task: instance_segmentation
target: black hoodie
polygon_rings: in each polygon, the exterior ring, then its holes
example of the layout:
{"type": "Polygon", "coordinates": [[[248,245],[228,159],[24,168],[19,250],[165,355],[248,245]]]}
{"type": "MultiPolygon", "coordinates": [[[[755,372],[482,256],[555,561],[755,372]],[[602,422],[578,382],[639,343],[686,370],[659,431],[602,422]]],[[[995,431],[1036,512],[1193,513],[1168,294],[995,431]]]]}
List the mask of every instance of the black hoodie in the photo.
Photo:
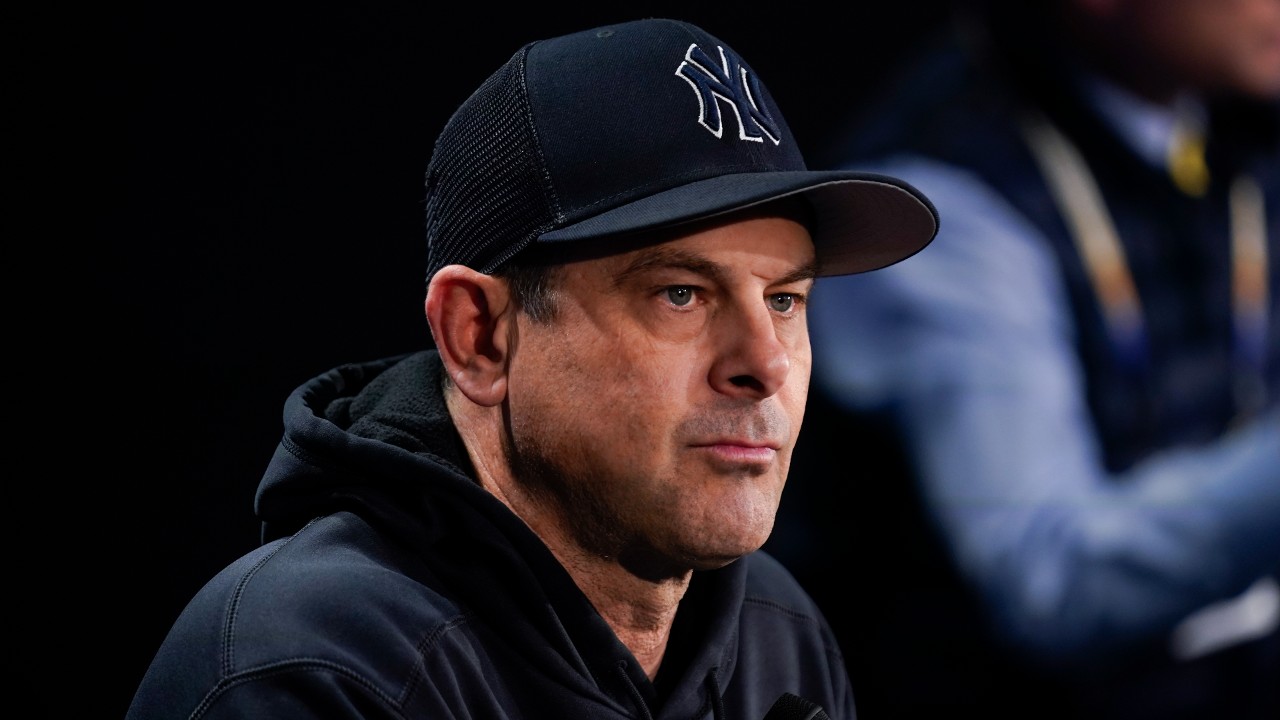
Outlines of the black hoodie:
{"type": "Polygon", "coordinates": [[[288,397],[284,436],[258,490],[257,511],[263,522],[264,544],[216,575],[187,606],[156,655],[127,714],[128,720],[156,718],[696,718],[760,720],[785,692],[806,698],[836,719],[854,718],[853,700],[843,661],[826,621],[809,597],[777,561],[759,551],[716,571],[696,572],[679,610],[661,673],[653,683],[540,539],[504,505],[479,486],[442,398],[438,355],[429,351],[362,364],[341,366],[308,382],[288,397]]]}

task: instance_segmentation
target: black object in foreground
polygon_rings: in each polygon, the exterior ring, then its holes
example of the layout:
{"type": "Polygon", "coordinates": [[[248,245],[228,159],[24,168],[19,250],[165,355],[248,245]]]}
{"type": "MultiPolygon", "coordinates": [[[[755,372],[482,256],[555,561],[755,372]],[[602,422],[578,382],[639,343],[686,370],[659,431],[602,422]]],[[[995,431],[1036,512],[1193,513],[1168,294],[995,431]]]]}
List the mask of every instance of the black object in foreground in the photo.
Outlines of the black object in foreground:
{"type": "Polygon", "coordinates": [[[830,720],[828,714],[817,704],[791,693],[784,693],[777,700],[766,715],[763,720],[830,720]]]}

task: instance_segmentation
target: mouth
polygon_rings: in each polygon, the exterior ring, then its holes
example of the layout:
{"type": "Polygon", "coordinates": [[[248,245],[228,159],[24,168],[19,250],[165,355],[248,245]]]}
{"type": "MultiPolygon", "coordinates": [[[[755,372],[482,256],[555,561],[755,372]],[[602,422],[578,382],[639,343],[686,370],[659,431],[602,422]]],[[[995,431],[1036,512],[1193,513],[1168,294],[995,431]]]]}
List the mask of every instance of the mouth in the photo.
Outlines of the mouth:
{"type": "Polygon", "coordinates": [[[773,462],[781,445],[777,443],[735,439],[718,439],[714,441],[692,445],[694,449],[708,453],[719,462],[737,465],[744,464],[767,464],[773,462]]]}

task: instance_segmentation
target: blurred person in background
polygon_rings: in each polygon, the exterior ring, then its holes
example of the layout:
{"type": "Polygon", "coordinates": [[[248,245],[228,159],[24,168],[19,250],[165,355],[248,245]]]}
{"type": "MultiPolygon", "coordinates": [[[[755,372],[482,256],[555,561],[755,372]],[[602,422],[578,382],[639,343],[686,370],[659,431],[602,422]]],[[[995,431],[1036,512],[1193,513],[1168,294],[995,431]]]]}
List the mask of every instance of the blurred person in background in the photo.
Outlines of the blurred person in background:
{"type": "Polygon", "coordinates": [[[863,107],[818,163],[901,176],[933,199],[943,220],[936,242],[907,264],[825,285],[811,315],[815,365],[809,415],[793,467],[797,490],[784,504],[771,545],[828,610],[846,648],[862,711],[882,719],[968,706],[990,717],[1279,718],[1280,404],[1277,266],[1280,261],[1280,0],[976,0],[956,3],[955,26],[885,86],[883,103],[863,107]],[[838,457],[862,457],[856,469],[833,474],[838,457]],[[840,586],[850,576],[863,584],[856,594],[840,586]]]}

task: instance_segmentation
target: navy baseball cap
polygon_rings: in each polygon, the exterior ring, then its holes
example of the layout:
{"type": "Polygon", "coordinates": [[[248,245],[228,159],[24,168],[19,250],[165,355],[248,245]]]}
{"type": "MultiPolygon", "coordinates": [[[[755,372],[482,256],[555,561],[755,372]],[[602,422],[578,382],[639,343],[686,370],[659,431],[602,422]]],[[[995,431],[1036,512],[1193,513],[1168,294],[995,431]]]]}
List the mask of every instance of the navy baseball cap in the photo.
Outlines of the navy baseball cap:
{"type": "Polygon", "coordinates": [[[928,198],[903,180],[878,174],[839,170],[809,171],[782,113],[756,73],[725,43],[690,23],[669,19],[639,19],[533,42],[523,46],[457,109],[437,139],[427,173],[426,220],[429,278],[444,265],[461,264],[489,274],[532,244],[587,243],[607,253],[607,243],[795,195],[807,198],[814,212],[810,228],[821,275],[851,274],[884,267],[915,254],[931,241],[938,230],[938,213],[928,198]]]}

